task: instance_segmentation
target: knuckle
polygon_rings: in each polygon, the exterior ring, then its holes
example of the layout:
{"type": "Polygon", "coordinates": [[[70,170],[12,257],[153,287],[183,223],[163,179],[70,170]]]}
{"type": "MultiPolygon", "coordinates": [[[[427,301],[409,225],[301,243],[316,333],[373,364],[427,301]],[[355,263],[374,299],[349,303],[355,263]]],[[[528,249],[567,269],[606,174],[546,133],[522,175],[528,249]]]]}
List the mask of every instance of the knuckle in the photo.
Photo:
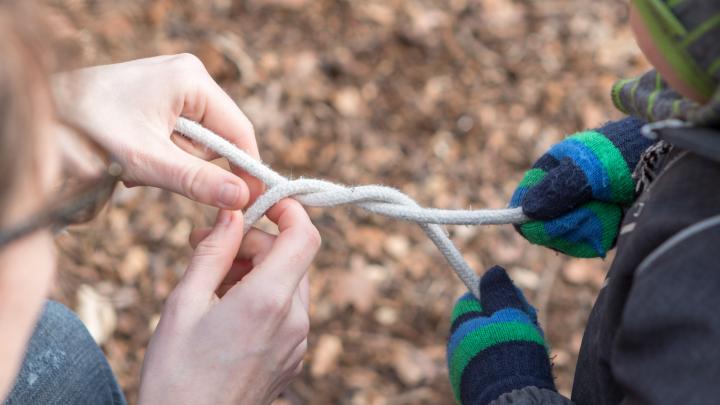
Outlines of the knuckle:
{"type": "Polygon", "coordinates": [[[305,340],[309,334],[310,328],[310,322],[306,313],[304,315],[296,317],[292,321],[291,325],[289,326],[291,334],[296,337],[301,338],[305,340]]]}
{"type": "Polygon", "coordinates": [[[168,330],[179,332],[188,325],[188,313],[199,306],[197,305],[202,303],[202,297],[195,293],[181,282],[167,298],[165,302],[161,317],[161,321],[167,331],[168,330]]]}
{"type": "Polygon", "coordinates": [[[197,200],[199,196],[199,190],[202,185],[201,177],[202,171],[202,166],[199,164],[189,164],[191,165],[186,165],[180,168],[180,172],[179,176],[182,190],[186,195],[188,197],[192,199],[197,200]]]}
{"type": "Polygon", "coordinates": [[[215,239],[212,233],[209,235],[199,243],[197,248],[194,253],[195,258],[213,257],[218,255],[222,253],[222,247],[215,239]]]}
{"type": "Polygon", "coordinates": [[[206,71],[205,67],[202,61],[195,55],[191,53],[181,53],[174,56],[172,60],[176,67],[182,71],[206,71]]]}
{"type": "Polygon", "coordinates": [[[311,225],[305,231],[305,239],[307,243],[308,248],[314,251],[318,250],[320,248],[322,241],[321,235],[320,234],[316,227],[311,225]]]}
{"type": "Polygon", "coordinates": [[[284,317],[288,314],[291,302],[288,298],[274,291],[270,291],[267,288],[266,291],[262,292],[257,299],[253,300],[251,311],[256,315],[261,317],[274,318],[284,317]]]}
{"type": "Polygon", "coordinates": [[[163,317],[167,317],[172,320],[180,317],[180,316],[188,306],[192,305],[193,298],[188,293],[187,289],[183,287],[181,282],[165,301],[165,308],[163,313],[163,317]]]}
{"type": "Polygon", "coordinates": [[[253,123],[247,118],[245,118],[242,122],[242,128],[248,135],[255,136],[255,128],[253,123]]]}
{"type": "Polygon", "coordinates": [[[139,148],[134,149],[130,148],[127,148],[120,151],[118,155],[123,157],[124,159],[123,169],[127,169],[135,171],[140,170],[152,170],[152,162],[155,160],[155,156],[146,150],[139,148]]]}

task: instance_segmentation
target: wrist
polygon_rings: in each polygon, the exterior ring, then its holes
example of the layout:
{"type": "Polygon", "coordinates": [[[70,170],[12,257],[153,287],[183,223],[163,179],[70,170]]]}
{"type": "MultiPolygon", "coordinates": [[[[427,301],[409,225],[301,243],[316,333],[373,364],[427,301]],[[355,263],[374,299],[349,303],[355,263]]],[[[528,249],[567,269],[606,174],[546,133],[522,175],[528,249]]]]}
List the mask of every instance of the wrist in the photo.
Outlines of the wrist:
{"type": "Polygon", "coordinates": [[[464,401],[463,404],[488,404],[505,394],[518,390],[522,390],[531,387],[557,392],[552,377],[548,380],[544,379],[539,379],[533,376],[511,376],[506,380],[500,381],[488,386],[471,401],[464,401]]]}

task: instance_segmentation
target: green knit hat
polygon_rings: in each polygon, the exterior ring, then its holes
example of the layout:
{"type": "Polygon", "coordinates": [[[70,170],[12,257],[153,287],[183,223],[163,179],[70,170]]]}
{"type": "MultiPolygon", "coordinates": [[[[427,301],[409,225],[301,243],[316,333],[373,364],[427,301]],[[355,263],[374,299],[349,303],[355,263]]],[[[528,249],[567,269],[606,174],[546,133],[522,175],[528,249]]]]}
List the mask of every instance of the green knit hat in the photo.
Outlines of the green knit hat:
{"type": "Polygon", "coordinates": [[[669,118],[680,118],[700,125],[719,126],[720,120],[720,0],[632,0],[654,43],[680,79],[689,87],[709,101],[702,105],[685,99],[668,87],[664,80],[654,71],[649,72],[639,78],[619,81],[613,88],[613,99],[617,107],[627,113],[640,116],[651,121],[669,118]]]}

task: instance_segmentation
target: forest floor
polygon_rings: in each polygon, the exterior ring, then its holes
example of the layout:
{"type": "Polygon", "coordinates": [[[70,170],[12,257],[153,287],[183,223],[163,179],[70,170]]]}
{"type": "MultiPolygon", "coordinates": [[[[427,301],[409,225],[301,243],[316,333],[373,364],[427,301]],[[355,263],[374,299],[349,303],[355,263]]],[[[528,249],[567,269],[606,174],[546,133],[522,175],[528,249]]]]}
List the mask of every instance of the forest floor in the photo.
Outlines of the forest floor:
{"type": "MultiPolygon", "coordinates": [[[[350,184],[380,183],[393,186],[416,198],[422,205],[446,208],[504,208],[524,171],[550,146],[564,136],[619,116],[610,103],[609,90],[615,79],[639,73],[645,66],[627,24],[626,1],[562,0],[213,0],[112,1],[108,0],[45,0],[54,31],[81,65],[111,63],[160,54],[193,52],[253,121],[263,160],[280,172],[297,177],[305,175],[350,184]]],[[[369,215],[353,208],[309,209],[324,244],[311,271],[311,330],[305,370],[278,403],[417,404],[453,403],[446,370],[445,347],[451,307],[464,288],[418,226],[369,215]]],[[[185,269],[191,252],[186,239],[192,228],[210,223],[214,210],[157,189],[120,188],[111,205],[99,218],[60,237],[60,271],[53,297],[82,312],[84,320],[101,334],[102,346],[130,402],[136,401],[142,357],[166,298],[185,269]]],[[[479,272],[495,264],[504,265],[538,310],[552,350],[557,387],[568,395],[584,325],[611,260],[575,260],[527,243],[510,227],[455,227],[448,231],[470,264],[479,272]]]]}

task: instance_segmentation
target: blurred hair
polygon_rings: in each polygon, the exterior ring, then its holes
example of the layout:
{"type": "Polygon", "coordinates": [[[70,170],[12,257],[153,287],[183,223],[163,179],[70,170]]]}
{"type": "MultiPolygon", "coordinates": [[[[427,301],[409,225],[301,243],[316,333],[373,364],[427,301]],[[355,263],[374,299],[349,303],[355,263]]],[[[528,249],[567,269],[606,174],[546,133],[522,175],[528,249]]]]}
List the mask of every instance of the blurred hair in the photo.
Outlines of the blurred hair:
{"type": "Polygon", "coordinates": [[[20,181],[33,181],[39,173],[38,168],[41,159],[33,156],[39,143],[40,125],[43,121],[51,119],[52,110],[48,108],[53,105],[50,99],[49,73],[54,62],[54,58],[47,48],[50,36],[45,35],[38,10],[22,1],[0,0],[0,71],[0,225],[5,221],[4,213],[10,200],[20,181]]]}

